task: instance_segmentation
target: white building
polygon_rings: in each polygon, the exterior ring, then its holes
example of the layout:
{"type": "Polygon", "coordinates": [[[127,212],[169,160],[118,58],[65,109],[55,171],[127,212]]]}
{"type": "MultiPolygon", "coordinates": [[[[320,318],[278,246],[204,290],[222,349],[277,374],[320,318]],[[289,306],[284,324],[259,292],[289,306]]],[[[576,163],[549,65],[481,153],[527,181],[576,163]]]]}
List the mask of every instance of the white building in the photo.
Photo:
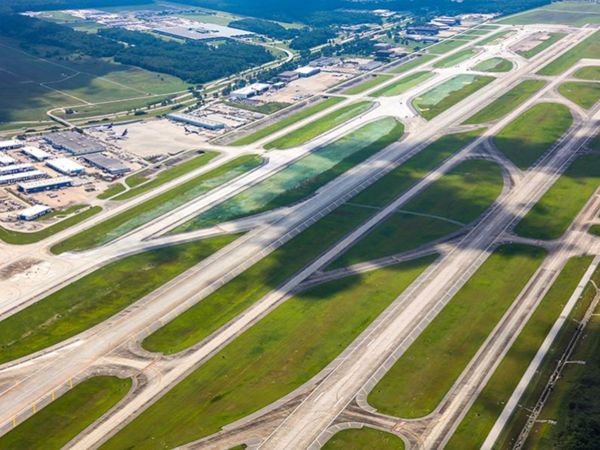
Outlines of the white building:
{"type": "Polygon", "coordinates": [[[0,185],[12,184],[14,183],[41,178],[44,178],[48,176],[45,172],[37,170],[30,171],[24,172],[4,175],[0,175],[0,185]]]}
{"type": "Polygon", "coordinates": [[[42,150],[38,148],[29,146],[26,146],[21,149],[22,153],[34,160],[39,161],[43,161],[48,159],[51,158],[51,155],[43,150],[42,150]]]}
{"type": "Polygon", "coordinates": [[[0,166],[12,165],[17,163],[17,160],[8,155],[4,154],[0,154],[0,166]]]}
{"type": "Polygon", "coordinates": [[[270,84],[262,83],[256,83],[249,85],[233,91],[230,93],[230,97],[234,98],[243,99],[249,98],[260,94],[265,92],[269,90],[271,86],[270,84]]]}
{"type": "Polygon", "coordinates": [[[34,168],[31,164],[21,163],[17,163],[19,164],[14,164],[1,167],[0,168],[0,175],[6,175],[24,172],[30,171],[34,170],[34,168]]]}
{"type": "Polygon", "coordinates": [[[34,220],[44,215],[49,213],[52,209],[45,205],[40,204],[21,210],[18,214],[18,219],[28,221],[34,220]]]}
{"type": "Polygon", "coordinates": [[[50,190],[55,190],[67,187],[73,186],[73,182],[72,178],[68,177],[58,177],[50,179],[44,180],[34,181],[23,183],[19,183],[18,188],[21,192],[28,193],[32,193],[50,190]]]}
{"type": "Polygon", "coordinates": [[[226,126],[221,122],[219,122],[202,117],[194,116],[189,114],[181,113],[169,113],[166,117],[174,121],[189,124],[195,126],[212,130],[217,130],[222,129],[226,126]]]}
{"type": "Polygon", "coordinates": [[[316,67],[309,66],[305,66],[297,69],[295,71],[301,78],[305,78],[310,77],[319,73],[320,73],[320,69],[316,67]]]}
{"type": "Polygon", "coordinates": [[[85,173],[85,167],[74,161],[67,158],[57,158],[46,161],[46,165],[51,168],[62,174],[71,176],[80,175],[85,173]]]}
{"type": "Polygon", "coordinates": [[[0,141],[0,151],[15,149],[20,148],[24,146],[24,143],[20,141],[16,140],[2,140],[4,141],[0,141]]]}

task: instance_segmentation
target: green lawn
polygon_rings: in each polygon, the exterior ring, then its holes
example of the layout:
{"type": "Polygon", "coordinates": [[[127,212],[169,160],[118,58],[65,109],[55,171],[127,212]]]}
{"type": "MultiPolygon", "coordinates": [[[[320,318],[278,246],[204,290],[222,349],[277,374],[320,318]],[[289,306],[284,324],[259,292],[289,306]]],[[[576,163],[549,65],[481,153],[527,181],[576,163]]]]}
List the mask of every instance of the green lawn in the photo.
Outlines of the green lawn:
{"type": "Polygon", "coordinates": [[[517,53],[526,58],[529,59],[535,56],[553,45],[567,35],[565,33],[561,33],[555,32],[557,33],[549,33],[549,38],[541,42],[537,45],[529,50],[523,51],[518,51],[517,53]]]}
{"type": "MultiPolygon", "coordinates": [[[[594,24],[600,23],[600,14],[594,13],[575,11],[558,10],[539,8],[523,14],[512,16],[498,22],[500,23],[517,25],[540,24],[549,24],[560,25],[558,24],[570,25],[579,27],[589,23],[594,24]]],[[[553,9],[554,3],[547,7],[553,9]]],[[[578,5],[575,1],[570,3],[578,5]]],[[[584,1],[578,4],[586,4],[584,1]]]]}
{"type": "Polygon", "coordinates": [[[552,76],[562,74],[574,65],[581,59],[585,58],[600,59],[600,31],[596,31],[595,33],[569,50],[541,69],[537,74],[552,76]]]}
{"type": "Polygon", "coordinates": [[[114,198],[114,200],[126,200],[153,189],[165,183],[175,179],[201,167],[205,165],[220,154],[214,151],[206,151],[201,154],[174,166],[165,169],[161,171],[155,176],[149,179],[142,173],[132,175],[125,180],[128,186],[134,188],[125,192],[114,198]]]}
{"type": "Polygon", "coordinates": [[[367,449],[388,450],[404,450],[405,446],[403,440],[394,434],[367,427],[359,429],[346,429],[338,432],[327,441],[322,448],[324,450],[363,450],[367,449]]]}
{"type": "Polygon", "coordinates": [[[407,91],[433,76],[434,74],[428,71],[420,71],[402,78],[399,80],[385,87],[374,92],[371,96],[376,97],[385,96],[383,97],[397,96],[407,91]]]}
{"type": "Polygon", "coordinates": [[[256,112],[267,115],[272,114],[291,105],[291,103],[279,102],[269,102],[258,105],[254,105],[240,102],[233,102],[227,101],[223,102],[230,106],[241,109],[256,112]]]}
{"type": "Polygon", "coordinates": [[[600,236],[600,224],[593,224],[589,229],[589,233],[596,236],[600,236]]]}
{"type": "Polygon", "coordinates": [[[218,237],[149,251],[127,257],[109,264],[75,281],[0,322],[0,363],[10,361],[43,349],[76,335],[107,319],[156,289],[206,258],[238,237],[234,235],[218,237]]]}
{"type": "Polygon", "coordinates": [[[503,183],[501,169],[497,164],[489,161],[472,160],[464,162],[453,169],[403,206],[402,210],[380,223],[332,264],[332,268],[344,267],[360,262],[367,261],[411,250],[423,244],[443,237],[461,228],[459,224],[443,221],[446,219],[467,224],[478,218],[495,200],[502,190],[503,183]],[[411,213],[422,214],[426,216],[404,214],[405,211],[411,213]]]}
{"type": "Polygon", "coordinates": [[[23,245],[38,242],[44,239],[79,223],[99,213],[103,209],[98,206],[94,206],[66,219],[60,221],[41,230],[34,232],[20,232],[7,229],[0,227],[0,239],[6,243],[16,245],[23,245]]]}
{"type": "Polygon", "coordinates": [[[97,196],[97,198],[103,200],[108,199],[119,194],[125,190],[125,186],[121,183],[116,183],[109,186],[101,193],[97,196]]]}
{"type": "Polygon", "coordinates": [[[59,254],[65,252],[79,251],[91,248],[109,242],[146,223],[169,212],[218,186],[231,180],[262,164],[262,158],[256,155],[243,155],[208,172],[198,176],[159,195],[143,202],[121,213],[107,219],[55,245],[51,249],[52,253],[59,254]]]}
{"type": "Polygon", "coordinates": [[[231,143],[230,145],[237,146],[248,145],[268,136],[306,118],[326,109],[331,107],[345,99],[342,97],[330,97],[325,100],[312,105],[301,110],[272,124],[266,126],[250,134],[231,143]]]}
{"type": "Polygon", "coordinates": [[[508,37],[508,35],[513,33],[513,31],[511,30],[506,30],[504,31],[499,31],[480,41],[476,44],[478,46],[493,45],[497,43],[506,37],[508,37]]]}
{"type": "Polygon", "coordinates": [[[499,73],[504,72],[509,72],[513,67],[513,63],[510,61],[499,57],[495,57],[483,61],[473,67],[473,70],[485,72],[499,73]]]}
{"type": "Polygon", "coordinates": [[[348,95],[354,95],[359,94],[391,79],[393,75],[385,75],[380,74],[369,76],[366,80],[344,91],[343,94],[348,95]]]}
{"type": "Polygon", "coordinates": [[[539,80],[525,80],[489,104],[477,113],[465,121],[465,124],[475,124],[484,123],[497,120],[503,117],[513,111],[545,86],[546,82],[539,80]]]}
{"type": "Polygon", "coordinates": [[[285,206],[295,203],[315,193],[318,189],[402,137],[404,126],[391,117],[387,117],[366,124],[343,137],[312,152],[275,174],[229,199],[202,213],[198,216],[176,228],[173,233],[189,231],[285,206]]]}
{"type": "Polygon", "coordinates": [[[600,66],[588,66],[587,67],[583,67],[579,69],[575,72],[573,76],[578,79],[594,81],[600,81],[600,66]]]}
{"type": "Polygon", "coordinates": [[[535,355],[592,261],[591,257],[572,258],[563,269],[559,276],[543,299],[510,349],[460,424],[452,438],[447,445],[446,449],[480,448],[526,370],[535,355]]]}
{"type": "Polygon", "coordinates": [[[171,448],[200,438],[216,432],[223,426],[248,415],[284,396],[312,378],[336,357],[412,283],[434,259],[425,258],[419,260],[331,282],[298,294],[279,306],[179,383],[101,447],[105,449],[135,449],[171,448]]]}
{"type": "Polygon", "coordinates": [[[432,46],[427,48],[427,51],[432,54],[438,55],[442,55],[465,45],[470,41],[453,39],[447,39],[443,41],[432,46]]]}
{"type": "Polygon", "coordinates": [[[555,184],[548,190],[540,200],[516,226],[515,232],[522,236],[540,239],[556,239],[563,235],[568,227],[595,191],[600,185],[600,156],[596,153],[579,156],[565,171],[555,184]]]}
{"type": "Polygon", "coordinates": [[[561,104],[549,103],[540,103],[535,105],[518,117],[499,132],[493,139],[494,144],[503,154],[520,168],[524,170],[528,168],[544,154],[562,136],[566,133],[572,124],[573,119],[568,107],[561,104]]]}
{"type": "Polygon", "coordinates": [[[369,394],[368,401],[382,413],[405,418],[416,418],[430,414],[443,398],[541,263],[546,253],[542,249],[520,245],[507,245],[497,249],[469,280],[419,336],[369,394]]]}
{"type": "Polygon", "coordinates": [[[434,66],[436,68],[446,68],[454,66],[459,64],[475,56],[479,52],[476,50],[471,48],[467,48],[456,53],[435,63],[434,66]]]}
{"type": "Polygon", "coordinates": [[[560,85],[559,90],[560,94],[585,109],[589,109],[595,105],[600,99],[600,83],[572,82],[566,82],[560,85]]]}
{"type": "Polygon", "coordinates": [[[0,438],[0,448],[9,449],[46,450],[63,448],[66,444],[110,409],[125,396],[130,389],[132,384],[131,379],[122,379],[111,376],[96,376],[80,383],[9,432],[0,438]]]}
{"type": "Polygon", "coordinates": [[[299,146],[352,119],[370,109],[373,105],[370,101],[363,101],[345,106],[303,126],[277,139],[268,143],[264,147],[267,149],[287,149],[299,146]]]}
{"type": "Polygon", "coordinates": [[[425,54],[427,55],[422,55],[415,58],[399,66],[392,69],[391,72],[394,73],[404,73],[427,63],[436,57],[435,55],[429,55],[425,54]]]}
{"type": "Polygon", "coordinates": [[[458,75],[435,87],[413,100],[413,105],[417,110],[425,119],[430,120],[437,116],[492,82],[495,78],[490,76],[458,75]]]}

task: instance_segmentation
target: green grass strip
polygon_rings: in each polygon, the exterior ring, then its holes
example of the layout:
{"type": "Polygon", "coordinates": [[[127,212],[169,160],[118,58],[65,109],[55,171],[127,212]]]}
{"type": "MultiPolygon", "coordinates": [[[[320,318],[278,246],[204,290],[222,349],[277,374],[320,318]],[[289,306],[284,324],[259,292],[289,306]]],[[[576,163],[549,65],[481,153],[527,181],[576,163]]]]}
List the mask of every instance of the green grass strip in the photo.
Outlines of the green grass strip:
{"type": "Polygon", "coordinates": [[[372,102],[364,101],[345,106],[309,123],[308,124],[266,144],[265,149],[287,149],[295,147],[307,142],[342,124],[363,113],[372,107],[372,102]]]}
{"type": "Polygon", "coordinates": [[[527,169],[547,151],[551,148],[556,141],[567,132],[573,122],[573,118],[568,107],[562,104],[548,103],[539,103],[530,108],[505,127],[493,138],[493,142],[500,151],[517,166],[523,170],[527,169]]]}
{"type": "Polygon", "coordinates": [[[600,81],[600,66],[586,66],[588,67],[583,67],[579,69],[574,73],[574,77],[579,79],[593,81],[600,81]]]}
{"type": "Polygon", "coordinates": [[[437,57],[435,55],[431,55],[425,54],[427,55],[422,55],[415,58],[405,63],[392,69],[390,72],[399,74],[400,73],[404,73],[427,63],[437,57]]]}
{"type": "Polygon", "coordinates": [[[111,376],[96,376],[80,383],[9,432],[0,438],[0,448],[9,449],[44,450],[61,448],[109,410],[127,394],[132,384],[131,379],[121,379],[111,376]]]}
{"type": "Polygon", "coordinates": [[[589,233],[596,236],[600,236],[600,224],[593,224],[589,229],[589,233]]]}
{"type": "Polygon", "coordinates": [[[391,79],[393,75],[385,75],[379,74],[374,76],[371,76],[365,81],[344,91],[343,94],[348,95],[354,95],[359,94],[391,79]]]}
{"type": "Polygon", "coordinates": [[[551,76],[560,75],[576,64],[581,59],[585,58],[600,59],[600,31],[596,31],[594,34],[570,49],[541,69],[537,74],[551,76]]]}
{"type": "Polygon", "coordinates": [[[156,218],[169,212],[220,185],[229,181],[258,166],[262,163],[262,158],[256,155],[243,155],[208,172],[198,176],[155,197],[141,203],[61,242],[52,247],[51,251],[56,254],[71,251],[80,251],[104,244],[156,218]]]}
{"type": "Polygon", "coordinates": [[[600,99],[600,83],[572,82],[565,82],[559,86],[559,93],[563,96],[585,109],[589,109],[595,105],[600,99]]]}
{"type": "Polygon", "coordinates": [[[542,89],[547,83],[541,80],[525,80],[489,104],[477,113],[468,119],[464,124],[479,124],[497,120],[503,117],[514,110],[542,89]]]}
{"type": "MultiPolygon", "coordinates": [[[[163,184],[173,180],[205,165],[217,156],[219,152],[207,151],[198,156],[192,158],[188,160],[167,169],[163,170],[150,180],[144,182],[114,198],[114,200],[124,200],[132,198],[142,193],[147,192],[163,184]]],[[[144,175],[144,180],[148,180],[147,179],[144,175]]]]}
{"type": "Polygon", "coordinates": [[[524,51],[518,51],[517,53],[526,58],[529,59],[535,56],[548,48],[566,36],[566,33],[550,33],[549,35],[550,37],[534,47],[528,50],[524,51]]]}
{"type": "Polygon", "coordinates": [[[40,241],[59,232],[69,228],[99,213],[103,209],[97,205],[73,216],[63,220],[36,232],[22,232],[10,230],[0,227],[0,240],[12,245],[23,245],[35,243],[40,241]]]}
{"type": "Polygon", "coordinates": [[[374,97],[380,97],[382,96],[387,97],[399,95],[409,90],[424,81],[434,76],[433,72],[421,71],[407,76],[371,94],[374,97]]]}
{"type": "Polygon", "coordinates": [[[436,68],[446,68],[454,66],[471,58],[477,54],[477,50],[471,48],[467,48],[456,53],[435,63],[434,66],[436,68]]]}
{"type": "Polygon", "coordinates": [[[126,189],[124,185],[120,183],[116,183],[106,187],[108,188],[97,196],[98,199],[103,200],[108,199],[122,192],[126,189]]]}
{"type": "Polygon", "coordinates": [[[446,449],[480,448],[529,365],[535,355],[592,261],[591,257],[572,258],[563,269],[506,355],[460,424],[452,438],[447,444],[446,449]]]}
{"type": "Polygon", "coordinates": [[[368,401],[382,413],[405,418],[416,418],[430,414],[443,398],[541,263],[545,255],[545,250],[523,245],[507,245],[497,249],[468,281],[405,352],[369,394],[368,401]]]}
{"type": "Polygon", "coordinates": [[[582,155],[571,164],[557,181],[542,197],[538,202],[516,226],[515,232],[521,236],[539,239],[556,239],[562,236],[572,222],[593,194],[600,184],[600,156],[596,153],[582,155]]]}
{"type": "Polygon", "coordinates": [[[441,55],[449,52],[458,48],[466,45],[469,41],[465,41],[456,39],[452,40],[450,38],[439,43],[427,48],[427,52],[437,55],[441,55]]]}
{"type": "Polygon", "coordinates": [[[216,432],[223,426],[254,412],[291,392],[315,376],[335,358],[413,282],[434,259],[424,258],[395,266],[331,282],[303,292],[287,300],[188,376],[143,412],[100,448],[107,449],[147,449],[170,448],[193,441],[216,432]]]}
{"type": "Polygon", "coordinates": [[[500,31],[491,35],[488,37],[480,41],[475,45],[479,46],[492,45],[497,43],[508,35],[513,33],[513,31],[511,30],[506,30],[504,31],[500,31]]]}
{"type": "Polygon", "coordinates": [[[404,450],[405,446],[403,440],[399,437],[393,434],[367,427],[359,429],[347,429],[338,432],[328,440],[322,448],[324,450],[359,450],[370,449],[385,450],[404,450]]]}
{"type": "Polygon", "coordinates": [[[102,322],[174,278],[234,240],[238,236],[223,236],[195,242],[157,249],[130,256],[111,263],[75,281],[0,322],[0,363],[10,361],[46,348],[78,334],[102,322]]]}
{"type": "Polygon", "coordinates": [[[510,61],[503,58],[491,58],[481,62],[473,67],[473,70],[485,72],[498,73],[509,72],[513,67],[513,63],[510,61]]]}
{"type": "Polygon", "coordinates": [[[232,146],[241,146],[251,144],[291,125],[307,118],[319,112],[331,107],[345,99],[342,97],[330,97],[325,100],[305,108],[272,124],[258,130],[250,134],[231,143],[232,146]]]}

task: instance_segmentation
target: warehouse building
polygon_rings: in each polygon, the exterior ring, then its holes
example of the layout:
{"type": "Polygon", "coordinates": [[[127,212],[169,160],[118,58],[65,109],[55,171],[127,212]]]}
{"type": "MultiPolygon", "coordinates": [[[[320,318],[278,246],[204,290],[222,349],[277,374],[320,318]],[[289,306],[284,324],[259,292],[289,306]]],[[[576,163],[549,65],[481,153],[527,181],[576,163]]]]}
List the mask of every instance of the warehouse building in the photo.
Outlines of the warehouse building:
{"type": "Polygon", "coordinates": [[[1,167],[0,168],[0,176],[5,175],[13,174],[30,171],[34,170],[34,168],[31,164],[21,163],[17,163],[19,164],[14,164],[1,167]]]}
{"type": "Polygon", "coordinates": [[[304,66],[297,69],[294,71],[302,78],[307,78],[313,76],[321,72],[320,68],[308,66],[304,66]]]}
{"type": "Polygon", "coordinates": [[[36,161],[43,161],[48,159],[51,158],[51,155],[43,150],[42,150],[38,148],[29,146],[25,146],[21,150],[23,154],[27,156],[36,161]]]}
{"type": "Polygon", "coordinates": [[[93,154],[91,155],[87,155],[82,157],[83,160],[96,167],[112,175],[121,175],[126,173],[132,170],[120,161],[116,159],[107,157],[101,154],[93,154]]]}
{"type": "Polygon", "coordinates": [[[295,80],[299,78],[299,74],[297,72],[293,71],[284,71],[277,76],[277,78],[284,82],[290,82],[295,80]]]}
{"type": "Polygon", "coordinates": [[[67,187],[73,186],[73,182],[72,178],[68,177],[58,177],[50,179],[35,181],[23,183],[19,183],[18,188],[19,191],[29,194],[39,192],[50,190],[54,190],[61,189],[67,187]]]}
{"type": "Polygon", "coordinates": [[[67,131],[65,132],[58,132],[49,134],[44,137],[45,141],[56,149],[65,151],[77,156],[86,154],[103,152],[105,149],[101,143],[94,139],[86,135],[73,131],[67,131]]]}
{"type": "Polygon", "coordinates": [[[249,85],[239,89],[235,90],[230,93],[230,97],[240,99],[246,99],[263,93],[269,90],[271,86],[270,84],[262,83],[255,83],[250,85],[249,85]]]}
{"type": "Polygon", "coordinates": [[[201,117],[195,116],[189,114],[181,113],[171,113],[166,115],[166,117],[174,121],[188,124],[203,128],[213,130],[217,130],[222,129],[226,126],[223,123],[201,117]]]}
{"type": "Polygon", "coordinates": [[[39,204],[19,211],[18,215],[18,219],[27,221],[31,221],[36,219],[52,211],[52,209],[45,205],[39,204]]]}
{"type": "Polygon", "coordinates": [[[431,25],[421,25],[419,26],[415,26],[409,27],[406,29],[406,33],[410,35],[435,35],[439,33],[439,29],[437,26],[431,25]]]}
{"type": "Polygon", "coordinates": [[[0,175],[0,185],[12,184],[24,181],[37,179],[44,178],[48,176],[45,172],[37,170],[30,171],[5,175],[0,175]]]}
{"type": "Polygon", "coordinates": [[[4,141],[0,141],[0,151],[2,151],[20,148],[24,146],[24,143],[20,141],[16,140],[2,140],[4,141]]]}
{"type": "Polygon", "coordinates": [[[47,160],[46,165],[56,171],[65,175],[75,176],[85,174],[85,167],[81,165],[74,161],[67,158],[55,158],[57,159],[47,160]]]}
{"type": "Polygon", "coordinates": [[[15,164],[17,163],[17,160],[8,155],[4,154],[0,154],[0,166],[3,166],[15,164]]]}

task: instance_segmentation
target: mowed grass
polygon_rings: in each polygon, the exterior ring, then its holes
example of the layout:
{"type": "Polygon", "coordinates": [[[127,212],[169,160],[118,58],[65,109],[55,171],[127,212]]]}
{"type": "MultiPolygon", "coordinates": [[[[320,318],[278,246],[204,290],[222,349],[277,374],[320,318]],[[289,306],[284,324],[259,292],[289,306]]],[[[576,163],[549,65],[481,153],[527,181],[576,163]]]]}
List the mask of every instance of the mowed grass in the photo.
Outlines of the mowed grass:
{"type": "Polygon", "coordinates": [[[488,76],[458,75],[435,87],[413,100],[413,106],[425,119],[430,120],[447,110],[492,82],[496,78],[488,76]]]}
{"type": "Polygon", "coordinates": [[[16,245],[23,245],[35,243],[40,241],[59,232],[67,229],[99,213],[103,209],[98,206],[94,206],[68,218],[60,221],[41,230],[33,232],[20,232],[0,227],[0,239],[6,243],[16,245]]]}
{"type": "Polygon", "coordinates": [[[369,76],[367,80],[362,82],[357,85],[350,88],[344,91],[343,94],[348,95],[354,95],[359,94],[391,79],[393,75],[387,75],[377,74],[379,75],[369,76]]]}
{"type": "Polygon", "coordinates": [[[374,92],[371,96],[376,97],[380,97],[382,96],[387,97],[399,95],[407,91],[433,76],[433,72],[424,71],[420,71],[402,78],[399,80],[385,87],[374,92]]]}
{"type": "Polygon", "coordinates": [[[400,73],[404,73],[408,71],[421,66],[436,58],[436,56],[432,55],[424,54],[410,60],[390,70],[390,72],[398,74],[400,73]]]}
{"type": "Polygon", "coordinates": [[[185,182],[180,185],[128,209],[62,241],[52,247],[51,251],[56,254],[85,250],[109,242],[146,223],[169,212],[220,185],[233,179],[258,166],[263,162],[262,158],[256,155],[244,155],[210,171],[185,182]]]}
{"type": "Polygon", "coordinates": [[[403,354],[371,392],[368,397],[369,403],[383,413],[405,418],[417,418],[431,413],[438,405],[501,318],[542,262],[545,253],[542,249],[521,245],[508,245],[497,248],[493,253],[403,354]]]}
{"type": "Polygon", "coordinates": [[[560,25],[558,24],[570,25],[579,27],[589,23],[594,24],[600,23],[600,14],[575,11],[555,10],[557,11],[541,8],[499,21],[498,23],[518,25],[541,24],[549,24],[560,25]]]}
{"type": "Polygon", "coordinates": [[[562,175],[518,224],[515,228],[515,232],[521,236],[547,240],[556,239],[563,235],[569,226],[596,190],[600,185],[600,156],[597,152],[580,156],[566,169],[562,175]]]}
{"type": "Polygon", "coordinates": [[[438,55],[442,55],[465,45],[470,41],[466,40],[460,40],[456,39],[454,40],[448,39],[429,47],[427,47],[427,51],[432,54],[438,55]]]}
{"type": "Polygon", "coordinates": [[[295,147],[305,143],[334,128],[358,116],[371,108],[373,104],[367,101],[363,101],[345,106],[303,126],[265,145],[265,149],[287,149],[295,147]]]}
{"type": "Polygon", "coordinates": [[[576,78],[584,80],[596,81],[600,81],[600,66],[586,66],[588,67],[583,67],[577,70],[573,75],[576,78]]]}
{"type": "Polygon", "coordinates": [[[560,94],[585,109],[589,109],[595,105],[600,99],[600,83],[572,82],[566,82],[560,85],[559,90],[560,94]]]}
{"type": "Polygon", "coordinates": [[[445,448],[449,449],[480,448],[526,370],[535,355],[583,276],[592,261],[592,257],[582,257],[570,259],[553,284],[500,364],[496,369],[485,387],[469,410],[445,448]]]}
{"type": "Polygon", "coordinates": [[[543,88],[547,83],[541,80],[525,80],[492,102],[465,121],[465,124],[479,124],[494,121],[503,117],[515,109],[529,99],[543,88]]]}
{"type": "Polygon", "coordinates": [[[506,31],[501,31],[497,32],[482,40],[475,44],[478,46],[493,45],[494,45],[504,39],[509,35],[513,33],[513,31],[511,30],[504,30],[506,31]]]}
{"type": "Polygon", "coordinates": [[[548,38],[539,43],[539,44],[528,50],[522,51],[517,51],[517,53],[524,57],[528,59],[532,58],[543,51],[550,47],[567,35],[564,33],[560,33],[556,32],[554,33],[549,33],[548,38]]]}
{"type": "Polygon", "coordinates": [[[305,119],[326,109],[332,107],[343,100],[343,97],[330,97],[326,99],[303,109],[282,119],[264,127],[254,132],[231,143],[230,145],[237,146],[249,145],[259,140],[267,137],[274,133],[283,129],[295,123],[305,119]]]}
{"type": "Polygon", "coordinates": [[[456,53],[433,64],[435,68],[446,68],[454,66],[459,64],[475,56],[479,52],[476,50],[471,48],[467,48],[456,53]]]}
{"type": "Polygon", "coordinates": [[[366,449],[389,450],[404,450],[405,447],[404,442],[401,438],[393,434],[367,427],[357,429],[346,429],[338,432],[331,437],[322,447],[323,450],[362,450],[366,449]]]}
{"type": "Polygon", "coordinates": [[[501,169],[498,165],[490,161],[473,160],[464,162],[453,169],[407,203],[398,212],[379,224],[332,264],[333,268],[348,266],[360,262],[372,260],[414,249],[421,245],[441,238],[461,228],[461,224],[467,224],[478,218],[495,200],[501,192],[503,184],[501,169]]]}
{"type": "Polygon", "coordinates": [[[109,186],[102,192],[96,197],[101,200],[105,200],[115,196],[119,194],[124,191],[126,189],[124,185],[120,183],[116,183],[109,186]]]}
{"type": "Polygon", "coordinates": [[[171,448],[200,438],[216,432],[223,426],[248,415],[284,396],[312,378],[336,357],[412,283],[434,259],[430,257],[324,284],[296,295],[280,305],[180,382],[101,447],[105,449],[139,449],[171,448]]]}
{"type": "Polygon", "coordinates": [[[127,178],[135,177],[136,182],[132,184],[126,181],[130,187],[134,186],[134,188],[114,198],[114,200],[124,200],[129,199],[148,191],[197,169],[205,165],[218,156],[218,152],[212,151],[206,151],[201,154],[174,166],[161,171],[155,176],[150,179],[146,178],[143,173],[133,175],[127,178]]]}
{"type": "Polygon", "coordinates": [[[0,448],[7,449],[18,449],[37,450],[60,449],[109,410],[127,394],[132,384],[131,379],[122,379],[112,376],[97,376],[83,381],[4,435],[0,439],[0,448]]]}
{"type": "Polygon", "coordinates": [[[474,66],[473,69],[477,71],[497,73],[505,72],[509,72],[513,67],[513,63],[510,61],[503,58],[495,57],[483,61],[474,66]]]}
{"type": "Polygon", "coordinates": [[[498,149],[519,168],[526,170],[536,161],[551,148],[553,144],[567,132],[573,122],[573,118],[568,107],[561,104],[551,103],[539,103],[530,108],[505,127],[493,138],[493,142],[498,149]]]}
{"type": "Polygon", "coordinates": [[[575,65],[580,60],[584,58],[599,59],[600,57],[600,31],[597,31],[586,39],[570,49],[541,69],[537,74],[551,76],[560,75],[575,65]]]}
{"type": "Polygon", "coordinates": [[[107,319],[187,270],[234,240],[239,236],[217,237],[195,242],[152,250],[127,257],[109,264],[75,281],[0,322],[0,363],[13,360],[46,348],[78,334],[107,319]]]}

